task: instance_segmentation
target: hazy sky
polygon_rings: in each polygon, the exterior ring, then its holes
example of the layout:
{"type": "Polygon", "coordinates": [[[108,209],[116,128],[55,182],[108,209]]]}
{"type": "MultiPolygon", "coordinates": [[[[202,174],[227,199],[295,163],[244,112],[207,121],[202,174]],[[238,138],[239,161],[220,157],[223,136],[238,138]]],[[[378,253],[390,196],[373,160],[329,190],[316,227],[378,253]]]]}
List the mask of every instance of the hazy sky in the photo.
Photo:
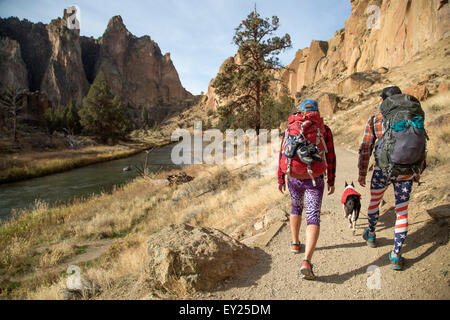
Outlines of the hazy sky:
{"type": "Polygon", "coordinates": [[[193,94],[198,94],[202,91],[206,92],[210,80],[215,77],[221,64],[227,57],[235,55],[237,48],[232,42],[234,30],[255,6],[262,17],[278,16],[280,20],[278,35],[290,34],[293,47],[280,55],[281,62],[287,65],[292,61],[296,51],[309,46],[311,40],[327,40],[334,36],[335,31],[344,27],[344,23],[351,13],[350,0],[161,0],[96,1],[78,0],[68,1],[34,0],[0,0],[0,17],[14,16],[34,22],[48,23],[53,19],[62,15],[63,9],[76,4],[81,10],[81,35],[97,38],[103,34],[110,18],[115,15],[121,15],[128,30],[136,36],[149,35],[159,46],[163,54],[169,51],[183,86],[193,94]]]}

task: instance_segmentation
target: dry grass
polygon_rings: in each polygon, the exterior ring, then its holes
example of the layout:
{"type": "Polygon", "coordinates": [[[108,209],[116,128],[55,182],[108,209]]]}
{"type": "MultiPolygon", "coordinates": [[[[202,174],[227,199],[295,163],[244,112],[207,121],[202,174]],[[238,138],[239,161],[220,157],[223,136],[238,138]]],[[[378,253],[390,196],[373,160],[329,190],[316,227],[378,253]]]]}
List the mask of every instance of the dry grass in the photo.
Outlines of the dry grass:
{"type": "Polygon", "coordinates": [[[52,267],[56,265],[69,256],[73,254],[73,246],[68,243],[68,241],[63,241],[52,248],[47,250],[39,259],[39,268],[48,268],[52,267]]]}
{"type": "Polygon", "coordinates": [[[434,124],[433,123],[436,119],[450,113],[450,92],[445,92],[432,97],[424,102],[422,105],[426,115],[426,128],[430,137],[427,146],[428,147],[427,162],[432,168],[446,163],[450,160],[450,123],[434,124]]]}
{"type": "Polygon", "coordinates": [[[0,173],[0,183],[3,183],[38,177],[58,172],[67,171],[76,168],[96,163],[123,158],[141,152],[149,147],[146,145],[138,145],[135,144],[127,146],[118,145],[116,146],[94,146],[78,149],[67,149],[58,151],[44,152],[31,152],[15,154],[5,154],[0,157],[1,170],[0,173]]]}
{"type": "MultiPolygon", "coordinates": [[[[181,223],[214,227],[230,233],[247,221],[250,226],[262,216],[266,207],[282,196],[272,191],[276,176],[260,176],[257,168],[253,166],[238,167],[240,166],[193,165],[183,169],[187,174],[195,177],[194,181],[175,187],[153,185],[151,181],[140,178],[121,188],[115,190],[110,194],[95,196],[84,201],[80,200],[70,205],[51,208],[39,202],[34,211],[25,213],[0,227],[0,245],[7,249],[0,252],[1,272],[12,276],[33,270],[42,270],[56,265],[73,254],[73,248],[68,244],[87,239],[117,238],[116,243],[97,261],[84,267],[82,274],[102,287],[103,291],[99,298],[140,298],[153,287],[145,272],[146,242],[147,236],[170,224],[181,223]],[[35,254],[37,246],[52,248],[39,255],[35,254]],[[30,261],[26,269],[19,267],[26,261],[30,261]]],[[[31,283],[22,283],[20,288],[9,294],[8,298],[48,299],[62,298],[59,290],[64,287],[64,282],[67,275],[55,274],[51,281],[37,279],[31,283]]],[[[176,170],[155,177],[160,179],[176,170]]]]}
{"type": "MultiPolygon", "coordinates": [[[[262,218],[265,210],[283,197],[280,193],[273,191],[276,180],[275,174],[270,176],[260,176],[258,166],[218,165],[193,165],[183,169],[187,174],[196,177],[191,182],[173,187],[156,185],[149,180],[139,178],[109,194],[103,194],[89,199],[76,201],[72,205],[50,208],[39,202],[35,209],[0,227],[0,246],[5,249],[0,252],[0,263],[1,271],[10,275],[19,274],[35,268],[41,269],[58,264],[72,253],[67,241],[74,243],[80,240],[115,238],[115,243],[97,260],[81,265],[82,275],[102,288],[101,294],[93,298],[102,299],[138,299],[149,297],[154,290],[152,280],[146,272],[146,240],[148,235],[174,223],[186,223],[217,228],[229,234],[235,233],[238,229],[241,235],[249,231],[254,223],[262,218]],[[33,253],[37,246],[51,246],[52,251],[37,256],[33,253]]],[[[21,284],[8,291],[8,298],[46,299],[63,299],[61,289],[65,287],[66,274],[48,274],[39,279],[21,284]]],[[[448,160],[448,145],[450,131],[448,127],[431,128],[432,136],[429,145],[429,159],[437,159],[433,166],[439,166],[440,162],[448,160]]],[[[343,141],[350,136],[360,134],[371,111],[368,103],[351,112],[359,115],[352,117],[352,125],[340,126],[335,135],[337,141],[343,141]]],[[[448,94],[433,97],[423,104],[427,117],[427,124],[448,111],[448,94]]],[[[348,116],[347,112],[342,112],[329,122],[336,126],[348,116]]],[[[156,179],[163,179],[177,170],[152,176],[156,179]]],[[[356,136],[354,144],[358,145],[360,139],[356,136]]]]}

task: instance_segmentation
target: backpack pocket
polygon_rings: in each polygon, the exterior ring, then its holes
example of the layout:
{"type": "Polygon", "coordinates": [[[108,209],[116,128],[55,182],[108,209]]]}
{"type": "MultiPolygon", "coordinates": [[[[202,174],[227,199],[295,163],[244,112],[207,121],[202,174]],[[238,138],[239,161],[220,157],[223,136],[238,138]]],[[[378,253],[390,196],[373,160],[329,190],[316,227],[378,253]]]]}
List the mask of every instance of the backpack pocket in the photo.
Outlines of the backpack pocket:
{"type": "Polygon", "coordinates": [[[283,154],[288,158],[293,158],[296,154],[297,149],[300,143],[298,136],[290,135],[286,138],[285,146],[284,144],[283,150],[283,154]]]}
{"type": "Polygon", "coordinates": [[[391,159],[393,163],[398,164],[415,164],[422,160],[425,149],[426,139],[424,131],[415,127],[411,125],[407,128],[403,130],[395,132],[395,131],[392,132],[395,143],[395,146],[391,155],[391,159]]]}

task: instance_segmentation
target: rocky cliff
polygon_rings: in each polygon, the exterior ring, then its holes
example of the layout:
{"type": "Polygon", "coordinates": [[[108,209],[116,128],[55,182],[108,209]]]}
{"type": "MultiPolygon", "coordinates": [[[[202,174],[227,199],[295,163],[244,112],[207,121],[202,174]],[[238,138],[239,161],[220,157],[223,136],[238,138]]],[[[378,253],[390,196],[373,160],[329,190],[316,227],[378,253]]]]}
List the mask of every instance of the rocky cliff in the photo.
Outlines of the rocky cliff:
{"type": "Polygon", "coordinates": [[[120,96],[123,103],[131,109],[131,114],[138,115],[141,108],[151,109],[152,120],[160,120],[173,108],[184,104],[182,101],[193,96],[182,86],[177,72],[168,54],[162,55],[157,43],[151,40],[149,36],[136,37],[127,30],[120,16],[111,18],[102,37],[97,39],[80,36],[78,30],[68,29],[65,17],[53,20],[47,25],[14,18],[0,19],[0,92],[12,84],[31,92],[38,91],[45,93],[53,105],[59,104],[66,105],[71,99],[80,105],[98,71],[102,70],[107,77],[113,93],[120,96]]]}
{"type": "MultiPolygon", "coordinates": [[[[361,72],[376,71],[385,72],[387,69],[407,63],[414,55],[450,35],[450,11],[448,1],[436,0],[351,0],[352,11],[350,16],[345,23],[345,28],[335,32],[335,36],[327,41],[311,41],[310,47],[298,50],[293,61],[287,67],[291,70],[281,73],[282,84],[286,86],[292,96],[299,96],[306,87],[310,87],[319,82],[355,74],[359,78],[361,72]]],[[[210,87],[207,94],[203,99],[205,107],[209,109],[217,107],[217,98],[210,87]]],[[[351,89],[351,81],[348,80],[335,88],[335,93],[344,94],[351,89]]],[[[277,88],[281,92],[281,85],[277,88]]]]}
{"type": "Polygon", "coordinates": [[[146,106],[160,104],[171,104],[191,96],[181,85],[178,74],[170,58],[170,53],[162,54],[156,42],[152,41],[148,35],[138,38],[131,34],[126,28],[120,16],[115,16],[110,20],[107,28],[103,35],[98,41],[99,48],[98,57],[95,68],[97,72],[102,70],[108,78],[112,91],[122,97],[123,102],[135,106],[146,106]]]}

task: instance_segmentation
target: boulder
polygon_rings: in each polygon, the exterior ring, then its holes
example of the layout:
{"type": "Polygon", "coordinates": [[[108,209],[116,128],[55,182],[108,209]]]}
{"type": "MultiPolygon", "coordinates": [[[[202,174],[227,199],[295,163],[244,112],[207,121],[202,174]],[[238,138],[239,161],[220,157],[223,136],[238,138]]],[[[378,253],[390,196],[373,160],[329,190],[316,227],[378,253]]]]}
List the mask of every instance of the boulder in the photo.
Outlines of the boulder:
{"type": "Polygon", "coordinates": [[[445,83],[443,83],[439,85],[437,89],[439,93],[440,91],[440,93],[447,92],[449,89],[449,84],[447,83],[443,84],[445,83]]]}
{"type": "Polygon", "coordinates": [[[423,101],[424,100],[429,96],[429,92],[426,86],[424,85],[418,85],[416,86],[412,86],[407,88],[402,91],[404,94],[408,94],[413,96],[417,98],[419,101],[423,101]]]}
{"type": "Polygon", "coordinates": [[[186,173],[182,171],[176,174],[166,176],[169,183],[169,186],[176,185],[178,185],[190,182],[191,181],[195,178],[192,176],[187,175],[186,173]]]}
{"type": "Polygon", "coordinates": [[[263,222],[265,227],[273,224],[274,223],[279,221],[282,222],[287,221],[289,216],[285,211],[280,208],[276,207],[270,209],[265,213],[263,222]]]}
{"type": "Polygon", "coordinates": [[[171,225],[150,236],[148,240],[148,259],[149,273],[157,286],[176,293],[181,296],[201,290],[210,290],[219,282],[228,278],[237,276],[246,271],[258,261],[258,255],[254,250],[235,240],[217,229],[191,226],[184,224],[171,225]]]}
{"type": "Polygon", "coordinates": [[[332,116],[336,110],[338,105],[338,96],[332,93],[324,93],[323,95],[318,98],[319,109],[322,116],[332,116]]]}
{"type": "Polygon", "coordinates": [[[337,85],[337,90],[338,94],[346,95],[348,96],[368,88],[378,81],[380,78],[378,72],[358,72],[352,74],[346,78],[337,85]]]}

